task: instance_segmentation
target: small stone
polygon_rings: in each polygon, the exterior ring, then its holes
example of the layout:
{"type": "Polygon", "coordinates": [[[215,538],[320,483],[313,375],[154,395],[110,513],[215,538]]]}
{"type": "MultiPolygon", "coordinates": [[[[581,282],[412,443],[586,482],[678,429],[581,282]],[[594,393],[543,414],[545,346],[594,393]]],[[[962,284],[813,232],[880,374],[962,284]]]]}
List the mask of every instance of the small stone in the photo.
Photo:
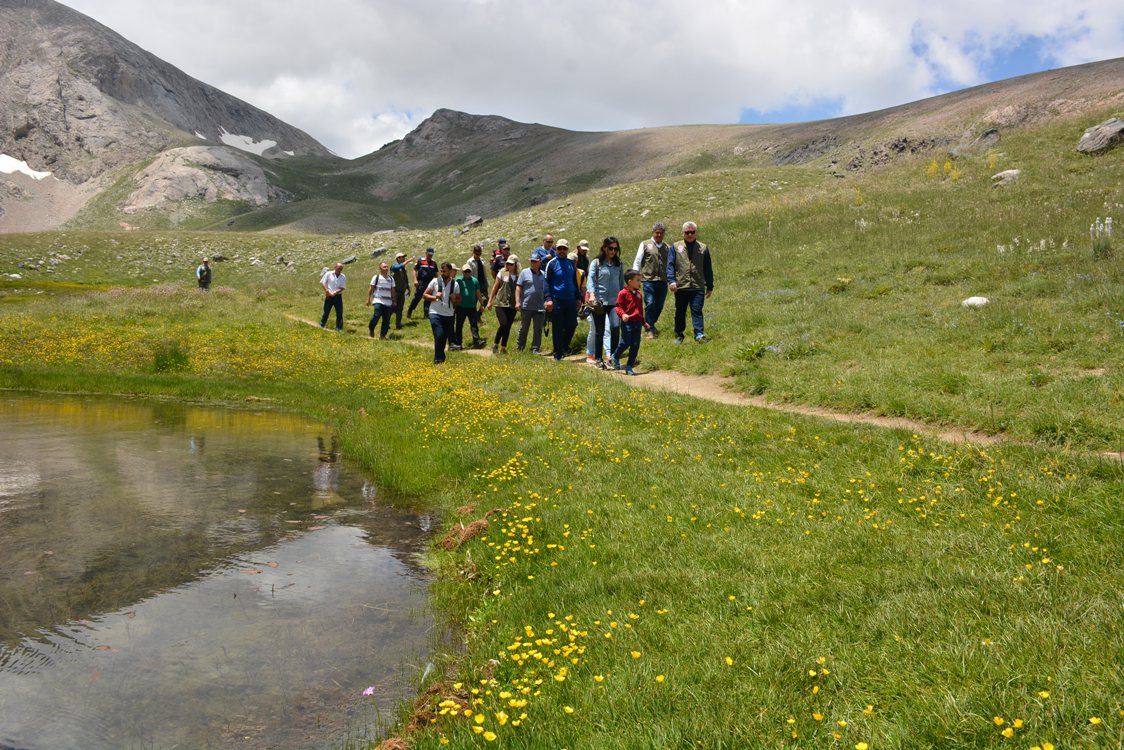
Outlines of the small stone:
{"type": "Polygon", "coordinates": [[[963,307],[974,308],[980,308],[987,305],[991,302],[988,298],[981,296],[972,296],[962,301],[961,304],[963,307]]]}
{"type": "Polygon", "coordinates": [[[1124,143],[1124,122],[1115,117],[1087,129],[1081,138],[1077,146],[1079,152],[1090,154],[1097,154],[1124,143]]]}
{"type": "Polygon", "coordinates": [[[997,187],[1009,185],[1015,181],[1020,177],[1021,173],[1020,169],[1009,169],[996,174],[992,176],[993,187],[997,187]]]}

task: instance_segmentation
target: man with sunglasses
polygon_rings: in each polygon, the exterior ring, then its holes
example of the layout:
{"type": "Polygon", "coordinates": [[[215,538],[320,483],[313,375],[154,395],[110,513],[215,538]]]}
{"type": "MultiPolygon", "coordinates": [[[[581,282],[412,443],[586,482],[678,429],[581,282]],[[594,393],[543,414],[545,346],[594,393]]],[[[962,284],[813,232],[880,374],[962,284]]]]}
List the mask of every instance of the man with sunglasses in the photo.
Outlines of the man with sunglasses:
{"type": "Polygon", "coordinates": [[[704,301],[711,296],[714,286],[714,278],[709,247],[697,240],[697,225],[692,220],[683,224],[683,240],[676,243],[668,257],[666,275],[669,289],[675,296],[675,309],[674,330],[676,343],[682,343],[685,335],[687,309],[690,308],[695,341],[700,343],[706,341],[703,312],[704,301]]]}

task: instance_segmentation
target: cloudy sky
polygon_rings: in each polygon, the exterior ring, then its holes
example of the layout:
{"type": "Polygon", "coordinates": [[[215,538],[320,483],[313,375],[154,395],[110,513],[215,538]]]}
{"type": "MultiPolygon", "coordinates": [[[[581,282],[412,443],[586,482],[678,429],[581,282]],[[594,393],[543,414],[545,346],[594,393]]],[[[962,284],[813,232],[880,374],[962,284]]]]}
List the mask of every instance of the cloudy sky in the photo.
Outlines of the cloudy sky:
{"type": "Polygon", "coordinates": [[[193,76],[245,100],[308,132],[341,156],[358,157],[404,135],[439,107],[582,130],[613,130],[674,124],[795,121],[865,112],[1023,73],[1124,56],[1124,3],[1119,0],[864,0],[557,0],[191,0],[63,0],[65,4],[97,20],[193,76]]]}

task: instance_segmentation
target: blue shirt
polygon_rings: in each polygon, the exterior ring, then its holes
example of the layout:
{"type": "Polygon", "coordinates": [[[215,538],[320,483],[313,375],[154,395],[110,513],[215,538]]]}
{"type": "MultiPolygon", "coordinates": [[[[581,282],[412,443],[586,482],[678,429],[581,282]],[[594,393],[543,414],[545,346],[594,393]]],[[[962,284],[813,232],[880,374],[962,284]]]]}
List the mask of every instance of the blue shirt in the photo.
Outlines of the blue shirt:
{"type": "Polygon", "coordinates": [[[545,300],[574,301],[579,298],[576,276],[576,269],[573,261],[568,258],[557,257],[548,263],[546,271],[545,300]]]}

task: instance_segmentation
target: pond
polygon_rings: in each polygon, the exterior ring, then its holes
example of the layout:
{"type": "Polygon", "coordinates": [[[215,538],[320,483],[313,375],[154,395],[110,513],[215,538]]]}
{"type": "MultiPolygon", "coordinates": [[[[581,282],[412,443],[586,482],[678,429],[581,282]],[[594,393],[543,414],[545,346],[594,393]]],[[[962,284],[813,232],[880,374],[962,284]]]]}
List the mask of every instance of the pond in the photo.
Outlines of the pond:
{"type": "Polygon", "coordinates": [[[428,598],[430,576],[420,559],[436,519],[393,500],[340,457],[330,429],[281,413],[196,408],[176,403],[0,394],[0,748],[241,748],[333,747],[379,735],[379,722],[392,720],[399,702],[413,694],[436,639],[428,598]]]}

